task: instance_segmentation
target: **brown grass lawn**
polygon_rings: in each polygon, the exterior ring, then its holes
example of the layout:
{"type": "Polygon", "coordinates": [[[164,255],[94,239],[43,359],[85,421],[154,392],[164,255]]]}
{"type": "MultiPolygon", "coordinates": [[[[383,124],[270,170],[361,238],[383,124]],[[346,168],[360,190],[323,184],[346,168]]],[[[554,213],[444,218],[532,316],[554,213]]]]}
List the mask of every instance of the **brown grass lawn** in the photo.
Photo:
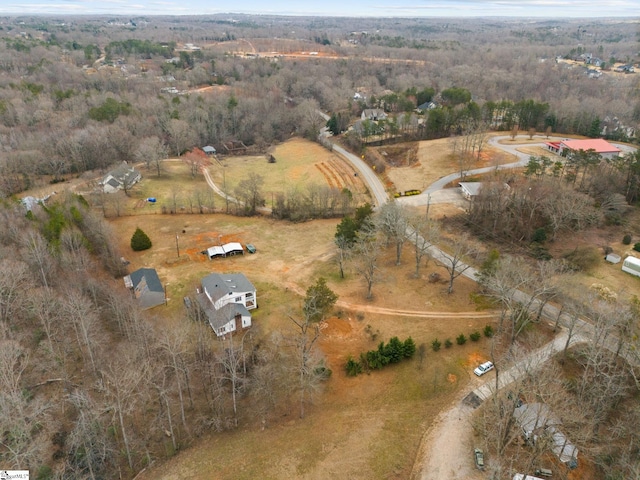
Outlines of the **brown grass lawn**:
{"type": "Polygon", "coordinates": [[[633,251],[633,244],[640,241],[640,212],[636,208],[627,217],[627,224],[623,226],[609,226],[597,228],[582,232],[578,235],[566,234],[548,245],[550,253],[555,257],[559,257],[571,251],[577,247],[588,247],[596,249],[600,254],[600,259],[593,269],[587,273],[577,275],[574,281],[585,288],[591,288],[595,284],[600,284],[612,290],[622,299],[628,299],[635,295],[640,297],[640,278],[621,271],[622,262],[614,265],[605,261],[603,247],[608,246],[624,260],[629,255],[640,258],[640,252],[633,251]],[[630,245],[625,245],[621,242],[625,234],[632,234],[632,241],[630,245]]]}
{"type": "Polygon", "coordinates": [[[422,433],[439,411],[468,380],[472,368],[486,356],[487,341],[433,353],[429,347],[422,367],[417,359],[380,372],[348,379],[342,370],[348,355],[356,356],[393,336],[413,337],[417,344],[429,344],[437,337],[442,340],[483,328],[490,320],[486,318],[423,318],[398,315],[376,315],[366,310],[373,306],[432,312],[476,311],[469,294],[476,290],[473,282],[459,278],[453,295],[445,294],[445,284],[428,284],[425,276],[434,271],[445,272],[432,263],[423,268],[421,279],[414,279],[411,248],[405,248],[402,267],[395,267],[392,248],[386,252],[380,263],[380,282],[374,286],[374,301],[364,301],[364,287],[355,274],[350,273],[346,280],[339,280],[336,266],[332,263],[333,237],[337,220],[315,221],[298,225],[278,222],[262,218],[238,218],[217,214],[213,215],[152,215],[140,217],[122,217],[111,221],[133,270],[142,266],[154,266],[167,284],[169,303],[167,307],[159,307],[151,312],[181,322],[182,297],[193,292],[200,278],[212,271],[242,271],[257,285],[259,308],[255,313],[255,325],[264,332],[291,329],[287,314],[299,312],[301,293],[321,274],[346,305],[337,309],[337,316],[327,321],[320,347],[334,373],[301,421],[295,411],[263,429],[261,425],[243,425],[237,431],[207,436],[165,464],[159,465],[142,475],[141,479],[171,479],[328,478],[409,478],[422,433]],[[199,252],[219,239],[254,243],[259,250],[256,254],[208,261],[199,252]],[[155,245],[149,251],[133,253],[127,245],[136,224],[149,234],[155,245]],[[176,254],[175,233],[179,236],[180,258],[176,254]]]}
{"type": "MultiPolygon", "coordinates": [[[[473,367],[487,358],[487,340],[432,352],[431,342],[477,331],[492,320],[462,313],[456,319],[436,312],[475,312],[478,308],[470,299],[477,285],[461,277],[456,280],[454,294],[447,295],[443,284],[429,284],[425,278],[434,271],[446,277],[446,271],[432,262],[422,268],[422,278],[416,280],[410,243],[405,246],[401,267],[395,266],[392,246],[379,261],[379,278],[373,288],[374,300],[364,300],[365,287],[353,271],[342,281],[333,259],[336,219],[293,224],[262,218],[240,218],[223,215],[156,215],[111,218],[132,270],[141,266],[156,267],[167,286],[169,304],[151,311],[171,322],[182,322],[182,297],[192,294],[201,277],[212,271],[245,273],[257,287],[259,307],[254,314],[255,327],[265,333],[290,329],[289,314],[298,315],[304,290],[320,276],[326,277],[329,285],[340,297],[336,315],[325,323],[320,347],[333,374],[309,407],[305,419],[299,419],[296,410],[267,425],[244,423],[235,431],[207,435],[165,463],[153,466],[138,479],[320,479],[409,479],[422,435],[437,415],[468,384],[473,367]],[[426,356],[422,365],[417,358],[379,372],[348,379],[342,369],[347,358],[373,348],[393,336],[413,338],[418,345],[426,344],[426,356]],[[258,253],[211,261],[199,252],[212,245],[229,241],[256,244],[258,253]],[[137,225],[152,238],[153,248],[145,252],[132,253],[128,243],[137,225]],[[429,312],[434,315],[420,317],[398,314],[384,315],[374,312],[372,307],[429,312]]],[[[265,158],[225,158],[227,180],[242,178],[249,166],[264,172],[272,168],[266,188],[293,188],[296,183],[322,180],[316,163],[329,161],[331,154],[322,148],[309,155],[310,143],[290,140],[273,151],[277,163],[268,165],[265,158]]],[[[397,189],[422,188],[411,179],[419,178],[427,184],[456,169],[448,158],[447,140],[420,143],[418,166],[387,170],[388,177],[402,185],[397,189]]],[[[179,163],[170,164],[175,176],[157,181],[148,176],[135,196],[166,196],[202,185],[202,179],[192,180],[179,163]]],[[[620,254],[624,227],[583,234],[580,239],[557,240],[550,247],[554,255],[573,246],[579,241],[599,246],[603,241],[620,254]]],[[[602,264],[584,283],[602,282],[637,292],[640,279],[621,273],[619,265],[602,264]]],[[[634,243],[640,234],[634,226],[634,243]]],[[[488,154],[484,162],[496,161],[488,154]]],[[[142,209],[159,209],[146,205],[142,209]]]]}
{"type": "MultiPolygon", "coordinates": [[[[438,179],[456,171],[457,167],[451,156],[451,139],[445,138],[436,140],[418,142],[417,162],[410,166],[395,168],[390,168],[385,172],[390,182],[394,185],[395,191],[404,191],[412,189],[423,190],[438,179]]],[[[513,161],[513,156],[489,146],[485,146],[480,159],[472,167],[477,168],[508,163],[513,161]]],[[[376,147],[378,152],[385,152],[385,146],[376,147]]]]}
{"type": "Polygon", "coordinates": [[[233,194],[233,188],[251,172],[257,173],[265,178],[263,188],[268,205],[272,194],[288,193],[297,190],[305,194],[307,188],[312,185],[326,185],[340,189],[347,188],[353,193],[355,201],[363,201],[366,189],[359,176],[354,176],[355,170],[334,153],[313,142],[298,138],[293,138],[273,148],[268,155],[223,157],[219,163],[214,162],[210,170],[213,180],[221,187],[225,182],[229,186],[226,190],[233,194]],[[275,159],[276,163],[268,163],[267,159],[270,153],[275,159]]]}
{"type": "MultiPolygon", "coordinates": [[[[271,153],[276,159],[276,163],[268,163],[266,155],[221,157],[219,161],[212,158],[207,168],[218,187],[232,196],[239,182],[247,178],[251,171],[263,177],[263,193],[267,207],[271,207],[273,199],[279,194],[290,194],[295,191],[306,194],[310,186],[329,186],[341,190],[345,187],[352,192],[354,200],[359,204],[367,201],[365,186],[351,165],[343,161],[340,157],[317,144],[303,139],[295,138],[275,147],[271,153]]],[[[104,201],[108,216],[153,214],[165,212],[187,213],[198,212],[198,195],[206,208],[226,211],[226,202],[212,191],[206,183],[202,174],[192,176],[189,167],[179,157],[163,161],[161,176],[157,175],[155,169],[148,169],[143,165],[137,165],[143,175],[142,181],[131,189],[128,196],[121,192],[103,196],[94,196],[93,203],[98,204],[104,201]],[[156,198],[156,203],[149,203],[144,200],[151,197],[156,198]]]]}

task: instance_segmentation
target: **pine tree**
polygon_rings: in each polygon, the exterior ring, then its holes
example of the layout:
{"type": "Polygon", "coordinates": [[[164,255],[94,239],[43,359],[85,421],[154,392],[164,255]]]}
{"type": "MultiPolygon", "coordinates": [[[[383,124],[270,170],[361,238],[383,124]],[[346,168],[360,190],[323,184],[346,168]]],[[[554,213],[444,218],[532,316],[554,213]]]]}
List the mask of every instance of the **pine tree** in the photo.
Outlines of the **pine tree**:
{"type": "Polygon", "coordinates": [[[149,237],[138,227],[134,233],[131,239],[131,248],[135,251],[140,251],[145,250],[151,248],[152,243],[149,237]]]}

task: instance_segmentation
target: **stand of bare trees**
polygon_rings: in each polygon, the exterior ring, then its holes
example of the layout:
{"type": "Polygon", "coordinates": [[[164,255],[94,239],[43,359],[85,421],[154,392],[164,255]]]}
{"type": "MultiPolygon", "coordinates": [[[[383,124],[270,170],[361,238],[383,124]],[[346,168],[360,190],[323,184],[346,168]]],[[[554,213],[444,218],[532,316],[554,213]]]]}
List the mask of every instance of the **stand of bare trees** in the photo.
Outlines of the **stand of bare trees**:
{"type": "Polygon", "coordinates": [[[296,329],[292,335],[276,332],[266,338],[254,328],[216,342],[212,329],[197,316],[181,319],[181,325],[160,328],[138,306],[121,283],[119,261],[121,256],[110,240],[109,228],[75,196],[68,196],[46,210],[38,208],[26,222],[22,206],[0,206],[0,212],[5,228],[0,229],[0,356],[0,425],[5,433],[0,444],[0,463],[10,468],[44,465],[60,478],[84,478],[131,477],[151,461],[179,451],[207,431],[231,430],[256,419],[266,427],[272,417],[297,408],[303,416],[315,391],[329,373],[318,354],[317,341],[323,319],[337,298],[322,280],[310,288],[301,316],[294,316],[296,329]],[[54,216],[60,229],[50,229],[54,216]],[[36,250],[24,241],[41,246],[36,250]],[[63,268],[72,263],[75,269],[63,268]]]}

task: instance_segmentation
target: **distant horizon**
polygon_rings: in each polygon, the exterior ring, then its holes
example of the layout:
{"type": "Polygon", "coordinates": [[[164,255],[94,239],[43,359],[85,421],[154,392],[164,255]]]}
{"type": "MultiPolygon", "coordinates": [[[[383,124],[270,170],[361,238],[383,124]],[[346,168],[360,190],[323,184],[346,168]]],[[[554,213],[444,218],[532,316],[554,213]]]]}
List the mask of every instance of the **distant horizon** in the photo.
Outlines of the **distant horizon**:
{"type": "Polygon", "coordinates": [[[275,0],[268,2],[253,0],[235,0],[231,9],[229,4],[202,0],[192,0],[184,2],[157,0],[136,3],[125,0],[72,0],[57,2],[38,0],[24,0],[0,5],[0,15],[20,16],[25,15],[67,15],[166,16],[245,15],[308,17],[365,18],[492,18],[583,19],[603,18],[632,20],[640,21],[640,3],[636,0],[612,0],[596,5],[591,0],[403,0],[401,4],[373,3],[369,0],[353,0],[348,3],[337,0],[328,0],[321,2],[293,2],[286,0],[275,0]]]}

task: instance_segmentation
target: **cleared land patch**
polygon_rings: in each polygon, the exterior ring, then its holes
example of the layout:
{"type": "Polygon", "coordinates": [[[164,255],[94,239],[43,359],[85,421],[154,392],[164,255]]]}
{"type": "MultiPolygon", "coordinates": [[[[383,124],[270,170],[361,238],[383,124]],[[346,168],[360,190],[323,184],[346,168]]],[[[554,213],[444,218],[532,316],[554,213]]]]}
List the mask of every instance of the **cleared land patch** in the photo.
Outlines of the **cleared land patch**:
{"type": "MultiPolygon", "coordinates": [[[[451,153],[451,141],[448,137],[443,139],[417,142],[417,151],[415,155],[416,160],[414,163],[395,161],[403,166],[393,168],[387,168],[385,175],[393,185],[396,191],[404,191],[412,189],[423,190],[438,179],[456,171],[458,167],[451,153]]],[[[504,152],[485,144],[479,158],[469,168],[479,168],[512,162],[513,158],[504,152]]],[[[411,150],[416,144],[412,142],[407,145],[407,151],[403,153],[399,146],[394,146],[394,153],[393,158],[412,158],[411,150]]],[[[389,147],[375,147],[379,153],[386,152],[389,147]]]]}
{"type": "Polygon", "coordinates": [[[140,479],[164,479],[325,478],[328,472],[336,478],[409,478],[424,428],[468,380],[468,358],[485,357],[488,343],[484,341],[434,353],[428,348],[422,364],[418,359],[370,375],[348,378],[342,368],[347,357],[371,349],[392,336],[413,337],[417,344],[429,345],[436,336],[442,340],[480,329],[492,320],[485,318],[420,317],[374,314],[365,307],[373,306],[431,312],[476,311],[469,294],[477,289],[474,283],[462,278],[456,281],[456,293],[447,296],[445,284],[429,284],[426,279],[432,271],[445,272],[432,262],[423,268],[421,278],[413,278],[413,254],[410,248],[404,249],[402,266],[396,268],[393,247],[381,256],[379,283],[374,286],[374,300],[368,304],[364,299],[365,289],[358,276],[352,272],[342,281],[332,260],[336,219],[294,224],[263,218],[238,218],[217,214],[212,215],[161,215],[119,218],[111,220],[132,268],[154,265],[167,285],[169,305],[153,310],[153,314],[168,315],[174,323],[188,321],[182,317],[182,297],[192,292],[201,277],[212,271],[245,273],[257,286],[259,307],[255,312],[255,326],[266,334],[290,329],[289,314],[298,316],[302,292],[320,275],[325,276],[331,288],[340,295],[341,305],[324,327],[320,347],[333,374],[311,406],[305,419],[299,419],[295,408],[267,425],[245,422],[239,430],[208,436],[164,465],[143,474],[140,479]],[[258,247],[258,253],[208,261],[199,252],[219,237],[224,241],[252,242],[258,247]],[[154,241],[153,249],[143,252],[131,252],[128,241],[135,226],[140,226],[154,241]],[[180,258],[176,250],[176,233],[180,243],[180,258]]]}
{"type": "Polygon", "coordinates": [[[351,166],[334,153],[327,150],[316,143],[302,139],[294,138],[277,146],[266,156],[231,156],[221,158],[220,166],[214,165],[209,169],[215,183],[222,188],[227,185],[226,191],[232,193],[234,187],[252,171],[264,177],[264,187],[265,197],[270,201],[270,196],[297,190],[303,193],[310,187],[314,185],[327,185],[331,187],[340,189],[347,188],[353,193],[355,201],[364,201],[364,195],[366,188],[351,166]],[[274,156],[275,163],[268,163],[268,155],[274,156]]]}

